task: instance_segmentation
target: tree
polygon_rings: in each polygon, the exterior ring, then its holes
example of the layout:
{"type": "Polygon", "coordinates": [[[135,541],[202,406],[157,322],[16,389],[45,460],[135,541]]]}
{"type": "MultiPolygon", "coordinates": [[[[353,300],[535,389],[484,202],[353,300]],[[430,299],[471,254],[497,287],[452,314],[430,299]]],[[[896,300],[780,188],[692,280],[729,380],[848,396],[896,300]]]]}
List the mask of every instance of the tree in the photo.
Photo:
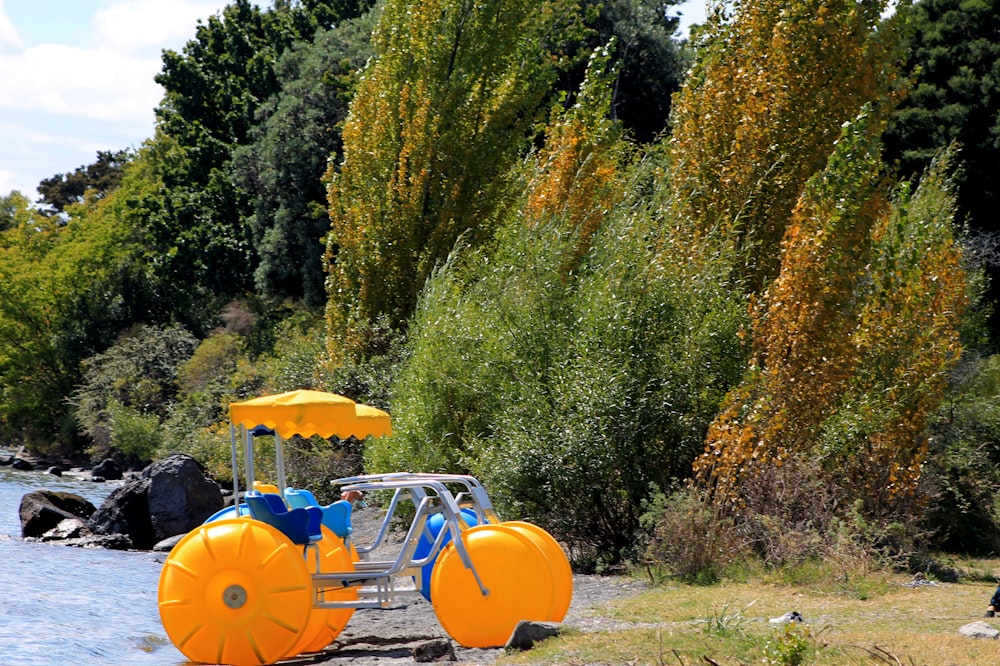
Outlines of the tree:
{"type": "Polygon", "coordinates": [[[928,418],[940,399],[944,376],[958,354],[958,319],[965,308],[966,280],[953,234],[946,180],[938,172],[913,196],[904,188],[894,195],[883,180],[879,138],[899,96],[900,17],[881,22],[882,3],[819,2],[738,4],[732,18],[716,20],[699,38],[709,40],[678,104],[673,142],[673,209],[693,227],[692,244],[726,249],[732,244],[752,302],[751,356],[743,383],[729,395],[706,438],[706,452],[695,462],[695,474],[719,505],[744,517],[779,514],[782,520],[816,520],[775,501],[779,497],[808,511],[805,488],[821,487],[833,498],[827,516],[860,501],[864,516],[882,518],[905,515],[919,504],[916,486],[925,450],[928,418]]]}
{"type": "MultiPolygon", "coordinates": [[[[902,9],[912,27],[907,40],[907,68],[914,80],[913,89],[894,114],[885,135],[886,159],[897,166],[902,178],[919,178],[939,151],[956,142],[961,149],[953,165],[959,219],[966,220],[977,233],[996,237],[1000,232],[996,211],[1000,201],[1000,191],[994,173],[1000,147],[1000,43],[996,36],[1000,27],[1000,1],[922,0],[902,9]]],[[[997,259],[988,257],[993,280],[987,297],[993,301],[1000,300],[1000,282],[996,276],[997,259]]],[[[994,339],[1000,329],[1000,322],[995,314],[991,326],[994,339]]]]}
{"type": "Polygon", "coordinates": [[[696,237],[705,238],[721,234],[734,244],[740,274],[751,291],[760,292],[779,272],[781,238],[805,182],[823,167],[842,125],[854,118],[863,104],[874,103],[887,107],[898,94],[896,39],[886,30],[875,30],[886,3],[881,0],[798,0],[794,2],[733,2],[732,18],[715,12],[699,35],[699,58],[674,106],[670,143],[677,163],[672,174],[677,216],[688,221],[696,237]]]}
{"type": "Polygon", "coordinates": [[[742,302],[727,281],[728,263],[698,264],[699,273],[688,270],[687,247],[673,246],[669,254],[649,241],[658,234],[657,206],[650,203],[650,186],[664,165],[657,152],[634,164],[635,149],[622,139],[622,125],[609,119],[615,70],[605,72],[611,49],[596,53],[575,105],[554,115],[545,133],[547,143],[518,170],[523,194],[487,247],[458,249],[425,284],[409,334],[411,350],[393,387],[394,438],[369,444],[366,454],[369,470],[411,469],[472,472],[487,484],[500,510],[545,525],[589,561],[620,561],[634,546],[642,504],[652,491],[687,473],[723,393],[739,377],[741,355],[736,330],[744,321],[742,302]]]}
{"type": "Polygon", "coordinates": [[[317,33],[314,42],[297,44],[283,55],[275,68],[282,90],[265,103],[258,113],[258,124],[249,132],[252,143],[235,149],[233,164],[236,181],[250,196],[253,212],[249,222],[260,261],[254,274],[256,288],[267,297],[300,299],[313,308],[326,303],[322,238],[329,229],[324,178],[328,161],[341,153],[340,131],[357,75],[370,55],[370,35],[375,23],[372,13],[317,33]]]}
{"type": "MultiPolygon", "coordinates": [[[[941,400],[948,371],[959,355],[958,324],[966,303],[966,286],[960,250],[952,236],[953,204],[942,162],[913,195],[903,186],[890,205],[880,177],[880,128],[864,117],[846,128],[826,169],[809,180],[783,240],[781,273],[767,292],[754,318],[753,357],[742,385],[729,398],[707,436],[707,452],[696,462],[695,470],[712,490],[717,502],[747,511],[748,487],[758,475],[789,462],[816,461],[816,472],[843,507],[859,500],[865,516],[883,518],[904,515],[918,506],[917,483],[927,447],[927,422],[941,400]]],[[[779,506],[757,506],[749,511],[778,510],[779,506]]]]}
{"type": "Polygon", "coordinates": [[[37,189],[41,196],[37,203],[47,206],[55,213],[64,213],[71,204],[83,202],[85,195],[89,192],[95,197],[103,197],[112,191],[121,181],[123,169],[133,157],[131,149],[117,151],[97,151],[97,161],[89,165],[79,167],[72,173],[58,174],[47,179],[42,180],[37,189]]]}
{"type": "Polygon", "coordinates": [[[353,322],[371,321],[384,313],[393,326],[399,326],[411,313],[422,284],[438,262],[443,261],[461,235],[474,245],[490,237],[498,211],[509,198],[506,174],[528,143],[556,73],[557,54],[551,52],[563,25],[577,16],[569,2],[437,0],[388,0],[373,38],[377,57],[364,74],[343,132],[344,156],[338,171],[330,170],[329,196],[331,223],[326,261],[329,273],[329,327],[332,341],[350,340],[353,322]]]}
{"type": "MultiPolygon", "coordinates": [[[[688,67],[688,57],[674,37],[680,19],[668,16],[669,9],[678,4],[677,0],[612,0],[607,2],[585,2],[584,15],[590,15],[589,8],[597,15],[592,22],[593,36],[583,42],[585,51],[592,51],[614,40],[613,60],[617,65],[617,72],[613,93],[611,113],[637,142],[650,143],[666,131],[673,94],[679,91],[688,67]]],[[[575,90],[577,86],[570,83],[569,91],[575,90]]]]}
{"type": "Polygon", "coordinates": [[[120,185],[101,198],[88,197],[81,203],[70,205],[61,216],[44,215],[21,196],[12,225],[0,236],[0,273],[4,276],[0,301],[0,382],[6,387],[0,400],[0,420],[7,435],[36,450],[55,450],[65,453],[78,453],[80,438],[67,399],[80,378],[80,361],[107,348],[123,330],[135,323],[169,321],[171,314],[167,287],[152,280],[143,239],[147,217],[135,202],[149,200],[148,194],[158,188],[143,150],[124,168],[120,185]]]}
{"type": "Polygon", "coordinates": [[[188,42],[181,53],[165,51],[162,71],[155,79],[166,91],[157,111],[157,132],[164,137],[156,168],[164,186],[150,227],[149,242],[161,258],[156,267],[165,280],[225,296],[237,296],[251,289],[258,260],[250,223],[249,197],[233,182],[231,170],[232,152],[239,146],[249,144],[259,109],[281,89],[274,68],[280,56],[298,42],[311,41],[316,31],[365,12],[371,3],[363,0],[354,3],[313,1],[305,3],[280,2],[267,11],[247,0],[238,0],[197,28],[196,37],[188,42]]]}
{"type": "MultiPolygon", "coordinates": [[[[170,403],[178,390],[178,369],[191,357],[198,345],[197,340],[188,332],[175,326],[163,329],[140,326],[125,336],[109,349],[86,360],[83,364],[83,378],[72,398],[81,427],[92,441],[92,452],[98,458],[107,456],[116,438],[114,430],[116,417],[123,418],[125,423],[135,423],[135,416],[150,417],[160,420],[167,418],[170,403]]],[[[151,453],[146,446],[143,453],[151,453]]]]}

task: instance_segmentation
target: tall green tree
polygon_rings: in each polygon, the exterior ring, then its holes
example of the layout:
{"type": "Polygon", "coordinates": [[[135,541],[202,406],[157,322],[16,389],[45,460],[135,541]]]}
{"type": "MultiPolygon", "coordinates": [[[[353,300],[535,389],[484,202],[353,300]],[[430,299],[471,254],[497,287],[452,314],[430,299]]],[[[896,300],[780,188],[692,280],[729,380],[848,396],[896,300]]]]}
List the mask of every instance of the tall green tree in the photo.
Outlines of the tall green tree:
{"type": "Polygon", "coordinates": [[[281,88],[274,68],[280,56],[298,42],[311,41],[316,31],[365,12],[370,4],[363,0],[355,3],[335,2],[280,2],[266,11],[248,0],[238,0],[197,27],[195,38],[187,43],[182,52],[166,51],[163,56],[163,68],[156,80],[166,92],[157,110],[157,131],[167,138],[157,166],[163,186],[150,229],[149,242],[161,258],[155,268],[175,283],[224,295],[238,295],[252,288],[257,256],[253,234],[248,221],[252,212],[247,195],[233,182],[231,170],[232,151],[238,146],[249,144],[259,109],[281,88]]]}
{"type": "Polygon", "coordinates": [[[329,159],[337,159],[341,152],[340,131],[357,76],[371,54],[370,36],[374,26],[373,12],[318,32],[313,41],[296,44],[280,58],[275,71],[282,88],[259,109],[257,125],[249,132],[252,143],[235,149],[233,167],[237,183],[249,195],[253,211],[249,223],[260,262],[254,274],[256,288],[267,297],[300,299],[313,308],[324,305],[326,297],[322,239],[329,229],[324,176],[329,159]]]}
{"type": "Polygon", "coordinates": [[[128,150],[118,151],[98,151],[96,161],[89,165],[79,167],[71,173],[57,174],[41,181],[37,189],[40,195],[38,203],[57,213],[63,213],[70,204],[83,203],[85,195],[89,192],[96,197],[105,196],[118,186],[122,177],[123,170],[132,157],[132,151],[128,150]]]}
{"type": "Polygon", "coordinates": [[[407,320],[425,279],[464,233],[468,242],[476,244],[491,236],[497,212],[510,197],[506,173],[528,144],[557,71],[562,28],[579,18],[574,2],[560,1],[389,0],[385,5],[374,36],[376,58],[364,74],[343,132],[344,156],[338,170],[331,169],[329,193],[331,228],[328,239],[329,301],[328,312],[332,341],[351,340],[352,322],[371,321],[384,313],[395,326],[407,320]]]}
{"type": "MultiPolygon", "coordinates": [[[[987,246],[995,246],[1000,227],[996,211],[1000,205],[1000,186],[995,175],[995,166],[1000,158],[1000,38],[1000,3],[996,0],[922,0],[901,9],[912,28],[908,35],[906,67],[915,81],[912,90],[893,116],[885,135],[887,161],[896,165],[903,177],[917,178],[926,170],[937,153],[955,142],[961,147],[953,165],[959,218],[966,221],[977,235],[993,236],[987,246]]],[[[1000,275],[997,267],[998,261],[993,250],[984,256],[990,263],[991,283],[987,298],[1000,302],[1000,275]]],[[[1000,312],[996,312],[990,325],[995,344],[1000,334],[1000,312]]]]}

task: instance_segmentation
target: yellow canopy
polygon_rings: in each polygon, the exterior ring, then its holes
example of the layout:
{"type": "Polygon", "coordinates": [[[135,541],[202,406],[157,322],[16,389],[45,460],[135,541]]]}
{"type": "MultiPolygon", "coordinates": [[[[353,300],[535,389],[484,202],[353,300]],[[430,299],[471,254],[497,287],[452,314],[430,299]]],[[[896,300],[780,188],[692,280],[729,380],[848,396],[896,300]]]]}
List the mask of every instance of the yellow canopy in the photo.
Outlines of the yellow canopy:
{"type": "Polygon", "coordinates": [[[357,403],[343,396],[324,392],[308,390],[298,390],[285,393],[261,397],[230,404],[230,420],[234,425],[241,424],[249,429],[262,425],[273,430],[286,439],[296,434],[305,437],[316,435],[326,438],[336,436],[341,438],[391,435],[391,423],[389,414],[374,407],[357,403]]]}

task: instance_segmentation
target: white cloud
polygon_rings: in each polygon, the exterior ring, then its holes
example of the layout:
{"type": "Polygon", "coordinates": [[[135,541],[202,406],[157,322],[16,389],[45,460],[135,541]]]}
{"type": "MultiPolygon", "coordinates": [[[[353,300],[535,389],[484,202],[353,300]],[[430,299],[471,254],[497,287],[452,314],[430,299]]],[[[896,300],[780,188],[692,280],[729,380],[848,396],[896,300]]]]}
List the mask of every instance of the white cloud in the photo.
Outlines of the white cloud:
{"type": "Polygon", "coordinates": [[[194,36],[195,26],[198,19],[206,19],[220,10],[227,3],[217,0],[132,0],[113,5],[96,13],[93,23],[98,38],[103,46],[117,51],[132,52],[154,49],[157,54],[163,47],[178,48],[194,36]]]}
{"type": "Polygon", "coordinates": [[[0,54],[0,80],[3,84],[0,94],[0,109],[41,111],[52,114],[118,121],[133,119],[148,122],[152,120],[152,110],[163,93],[153,79],[161,65],[156,58],[135,58],[103,48],[95,50],[63,45],[46,44],[29,48],[14,54],[0,54]]]}
{"type": "MultiPolygon", "coordinates": [[[[0,196],[5,196],[15,190],[21,190],[24,188],[18,187],[17,182],[16,175],[13,171],[0,169],[0,196]]],[[[35,193],[33,191],[26,194],[26,196],[31,196],[35,193]]],[[[23,190],[21,194],[25,194],[23,190]]]]}
{"type": "MultiPolygon", "coordinates": [[[[131,0],[114,4],[96,13],[92,21],[93,33],[87,45],[45,43],[14,50],[0,51],[0,110],[19,111],[37,111],[56,115],[97,119],[113,122],[130,121],[152,128],[153,110],[162,97],[162,90],[153,79],[161,68],[160,52],[164,48],[179,48],[194,35],[197,19],[209,17],[226,4],[224,0],[131,0]]],[[[7,43],[3,37],[4,19],[0,0],[0,44],[7,43]]]]}
{"type": "Polygon", "coordinates": [[[19,35],[4,12],[3,7],[3,0],[0,0],[0,52],[15,50],[21,48],[22,42],[19,35]]]}
{"type": "Polygon", "coordinates": [[[19,5],[21,12],[4,11],[5,0],[0,0],[0,194],[16,188],[29,193],[41,179],[90,163],[97,150],[115,150],[136,146],[154,133],[154,109],[164,93],[153,79],[162,67],[161,50],[179,50],[194,36],[198,19],[205,20],[222,10],[230,0],[66,0],[65,5],[73,14],[60,14],[58,21],[52,20],[51,7],[64,4],[41,2],[19,5]]]}

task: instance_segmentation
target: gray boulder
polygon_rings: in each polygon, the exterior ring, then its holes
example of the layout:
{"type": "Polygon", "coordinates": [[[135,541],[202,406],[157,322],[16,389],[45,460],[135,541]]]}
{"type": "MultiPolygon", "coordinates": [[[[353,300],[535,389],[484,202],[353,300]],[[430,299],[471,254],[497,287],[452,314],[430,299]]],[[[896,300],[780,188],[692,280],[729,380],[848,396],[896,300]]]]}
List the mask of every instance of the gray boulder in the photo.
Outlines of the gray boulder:
{"type": "Polygon", "coordinates": [[[92,476],[101,478],[107,480],[121,480],[123,476],[122,470],[113,459],[107,458],[93,468],[91,471],[92,476]]]}
{"type": "Polygon", "coordinates": [[[23,495],[19,509],[19,513],[23,537],[39,537],[55,527],[65,520],[76,518],[88,519],[96,510],[92,503],[78,495],[71,493],[43,490],[37,490],[23,495]]]}
{"type": "Polygon", "coordinates": [[[558,623],[528,621],[522,620],[516,626],[505,646],[507,650],[527,650],[532,648],[536,643],[559,634],[560,627],[558,623]]]}
{"type": "Polygon", "coordinates": [[[185,533],[198,526],[224,505],[219,486],[205,475],[200,465],[192,457],[185,454],[173,454],[163,460],[155,462],[142,471],[140,478],[131,480],[115,490],[94,514],[87,525],[97,535],[121,534],[128,537],[135,549],[149,550],[166,539],[185,533]]]}
{"type": "Polygon", "coordinates": [[[981,638],[996,639],[1000,636],[1000,632],[989,624],[983,621],[978,621],[962,626],[959,630],[960,635],[971,638],[981,638]]]}
{"type": "Polygon", "coordinates": [[[88,526],[95,535],[109,536],[119,534],[127,536],[134,547],[140,549],[149,549],[156,541],[150,519],[148,504],[149,479],[140,479],[128,482],[114,490],[89,519],[88,526]]]}
{"type": "Polygon", "coordinates": [[[142,476],[149,478],[148,505],[150,520],[156,543],[177,535],[184,534],[200,525],[213,514],[223,508],[222,492],[218,484],[206,476],[202,468],[194,458],[185,454],[174,454],[147,467],[142,476]]]}

